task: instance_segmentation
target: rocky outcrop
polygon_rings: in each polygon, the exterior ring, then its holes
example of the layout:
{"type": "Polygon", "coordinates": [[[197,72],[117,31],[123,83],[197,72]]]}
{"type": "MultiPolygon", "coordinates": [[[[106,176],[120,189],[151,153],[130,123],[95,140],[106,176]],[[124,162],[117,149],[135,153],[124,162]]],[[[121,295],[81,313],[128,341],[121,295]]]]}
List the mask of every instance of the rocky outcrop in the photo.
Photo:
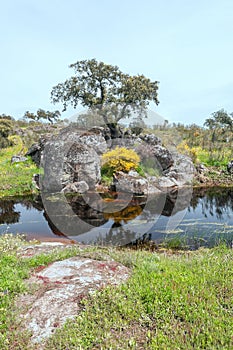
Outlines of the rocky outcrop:
{"type": "Polygon", "coordinates": [[[41,154],[44,147],[43,145],[42,147],[41,140],[40,142],[32,145],[29,149],[26,154],[26,156],[30,156],[34,163],[39,167],[41,159],[41,154]]]}
{"type": "Polygon", "coordinates": [[[173,161],[173,165],[169,168],[169,170],[164,172],[164,174],[169,180],[173,181],[176,186],[191,185],[194,177],[195,172],[195,168],[191,159],[187,156],[177,153],[173,152],[172,157],[173,161]]]}
{"type": "Polygon", "coordinates": [[[107,144],[104,137],[104,128],[97,128],[87,132],[74,127],[72,128],[68,127],[61,130],[59,134],[53,138],[49,137],[44,137],[40,139],[38,143],[33,144],[29,149],[26,155],[31,157],[33,161],[37,164],[37,166],[43,165],[43,156],[45,145],[50,141],[56,141],[58,140],[62,142],[67,142],[69,145],[73,143],[80,143],[89,147],[93,148],[99,155],[104,153],[107,149],[107,144]]]}
{"type": "MultiPolygon", "coordinates": [[[[102,259],[98,261],[94,259],[77,256],[61,261],[54,262],[47,267],[43,268],[36,272],[26,281],[29,291],[32,286],[37,285],[36,292],[34,287],[34,293],[23,294],[17,298],[17,306],[20,311],[21,321],[21,326],[31,333],[31,348],[43,349],[44,341],[56,331],[57,327],[62,327],[67,320],[75,319],[81,310],[79,301],[84,297],[87,297],[91,293],[109,285],[118,285],[127,281],[130,275],[130,270],[126,267],[119,263],[114,261],[111,257],[103,254],[102,259]]],[[[50,247],[49,251],[63,249],[62,245],[58,243],[43,243],[42,247],[50,247]]],[[[32,247],[27,247],[27,249],[33,249],[35,253],[41,246],[39,245],[32,247]]]]}
{"type": "MultiPolygon", "coordinates": [[[[159,144],[150,144],[143,142],[136,142],[136,146],[134,148],[135,150],[139,155],[141,159],[142,163],[148,164],[152,165],[150,166],[158,171],[157,172],[162,174],[163,171],[168,169],[172,166],[174,162],[172,154],[168,149],[159,144]]],[[[141,139],[138,140],[141,141],[141,139]]]]}
{"type": "Polygon", "coordinates": [[[69,127],[60,131],[58,136],[48,139],[41,139],[38,144],[34,144],[29,150],[27,155],[30,155],[37,165],[42,165],[44,169],[44,173],[43,180],[39,182],[43,190],[51,192],[63,191],[64,193],[71,192],[83,193],[90,189],[94,189],[101,179],[100,170],[100,159],[101,155],[114,146],[115,141],[123,142],[122,146],[133,148],[140,155],[142,162],[148,163],[156,176],[141,177],[137,172],[131,172],[127,174],[120,172],[115,174],[114,185],[117,191],[123,191],[138,194],[156,193],[163,189],[191,184],[192,182],[195,170],[191,159],[186,156],[173,152],[161,145],[161,140],[153,134],[147,134],[137,137],[128,135],[128,139],[121,138],[121,140],[107,140],[106,132],[105,128],[99,127],[93,128],[89,131],[83,131],[73,127],[69,127]]]}
{"type": "Polygon", "coordinates": [[[42,187],[45,191],[54,192],[60,191],[69,184],[72,184],[76,182],[85,181],[90,188],[94,188],[96,183],[100,181],[100,159],[94,148],[85,145],[79,142],[55,139],[57,140],[52,140],[46,143],[43,153],[43,159],[44,175],[42,183],[42,187]]]}
{"type": "Polygon", "coordinates": [[[84,181],[80,181],[80,182],[69,183],[69,184],[65,186],[62,190],[63,193],[84,193],[89,190],[89,188],[88,184],[84,181]]]}
{"type": "Polygon", "coordinates": [[[114,183],[116,191],[123,192],[128,192],[139,195],[144,195],[148,193],[148,180],[140,176],[137,172],[133,171],[131,171],[127,174],[120,171],[121,172],[116,172],[114,175],[114,183]]]}
{"type": "Polygon", "coordinates": [[[42,139],[31,147],[27,153],[39,167],[40,164],[44,169],[44,175],[40,183],[41,187],[46,191],[52,192],[60,191],[65,187],[64,191],[78,192],[82,193],[90,188],[94,188],[96,184],[100,181],[100,155],[107,151],[107,145],[102,133],[94,131],[90,132],[81,132],[78,130],[71,130],[68,128],[62,130],[59,135],[48,140],[42,139]],[[84,180],[87,186],[80,185],[84,180]],[[75,183],[73,187],[71,185],[75,183]]]}
{"type": "Polygon", "coordinates": [[[170,168],[173,165],[174,161],[173,157],[170,151],[164,147],[160,145],[156,145],[154,146],[153,147],[152,152],[155,158],[156,158],[162,169],[162,170],[166,170],[170,168]]]}
{"type": "Polygon", "coordinates": [[[101,134],[88,132],[87,133],[83,133],[79,138],[78,141],[83,144],[94,148],[98,155],[101,155],[107,151],[107,144],[104,138],[101,134]]]}
{"type": "Polygon", "coordinates": [[[153,134],[143,134],[145,135],[140,135],[139,138],[145,142],[150,145],[160,145],[162,144],[161,139],[153,134]]]}

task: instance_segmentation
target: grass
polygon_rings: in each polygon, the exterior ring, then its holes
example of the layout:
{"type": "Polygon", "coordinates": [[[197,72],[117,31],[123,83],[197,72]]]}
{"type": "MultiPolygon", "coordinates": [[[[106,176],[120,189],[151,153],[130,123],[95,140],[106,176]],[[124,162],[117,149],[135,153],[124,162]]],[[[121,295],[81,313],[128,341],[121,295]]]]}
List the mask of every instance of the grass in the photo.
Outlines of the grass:
{"type": "Polygon", "coordinates": [[[232,285],[233,269],[232,262],[233,252],[222,246],[214,249],[176,256],[159,256],[147,252],[140,252],[137,257],[132,276],[127,283],[117,288],[110,287],[98,293],[83,302],[85,309],[77,318],[75,323],[69,321],[62,330],[58,330],[48,343],[46,349],[156,349],[231,349],[233,345],[233,325],[232,321],[233,311],[232,285]]]}
{"type": "Polygon", "coordinates": [[[4,350],[17,349],[36,349],[35,345],[31,346],[29,342],[29,335],[20,331],[20,326],[14,306],[15,297],[26,290],[24,280],[35,267],[78,254],[100,259],[107,254],[116,260],[121,262],[132,269],[132,274],[127,283],[117,287],[111,286],[95,293],[83,300],[83,311],[77,316],[76,321],[68,322],[49,339],[45,347],[46,350],[58,349],[175,349],[233,349],[233,300],[232,287],[233,267],[232,262],[233,250],[222,246],[208,250],[199,250],[195,252],[184,252],[178,255],[158,254],[144,251],[122,250],[111,249],[89,248],[81,252],[76,248],[25,259],[17,257],[16,248],[23,242],[18,238],[14,239],[8,235],[0,240],[0,303],[0,348],[4,350]]]}
{"type": "Polygon", "coordinates": [[[12,147],[6,148],[0,150],[0,197],[7,196],[11,196],[29,194],[33,193],[35,190],[32,184],[32,180],[33,174],[38,173],[38,169],[35,164],[31,160],[29,156],[26,162],[15,163],[11,164],[11,157],[14,155],[23,154],[27,151],[22,148],[24,147],[20,138],[15,137],[16,144],[12,147]]]}

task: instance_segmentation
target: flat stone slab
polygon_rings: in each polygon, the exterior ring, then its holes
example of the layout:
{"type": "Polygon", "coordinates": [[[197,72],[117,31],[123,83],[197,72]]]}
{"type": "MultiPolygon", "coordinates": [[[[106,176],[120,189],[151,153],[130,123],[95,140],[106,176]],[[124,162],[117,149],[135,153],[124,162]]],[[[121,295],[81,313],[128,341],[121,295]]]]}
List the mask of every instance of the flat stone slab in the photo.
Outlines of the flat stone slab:
{"type": "Polygon", "coordinates": [[[38,268],[36,273],[28,280],[29,285],[33,288],[34,282],[39,287],[35,293],[20,296],[18,303],[19,307],[22,309],[21,316],[24,320],[25,328],[32,332],[31,340],[35,343],[40,343],[52,334],[57,327],[61,327],[67,319],[72,319],[77,316],[81,309],[79,302],[82,298],[95,291],[109,284],[116,285],[127,280],[130,272],[128,268],[114,261],[99,261],[87,258],[79,257],[74,257],[61,261],[57,261],[45,268],[38,268]]]}

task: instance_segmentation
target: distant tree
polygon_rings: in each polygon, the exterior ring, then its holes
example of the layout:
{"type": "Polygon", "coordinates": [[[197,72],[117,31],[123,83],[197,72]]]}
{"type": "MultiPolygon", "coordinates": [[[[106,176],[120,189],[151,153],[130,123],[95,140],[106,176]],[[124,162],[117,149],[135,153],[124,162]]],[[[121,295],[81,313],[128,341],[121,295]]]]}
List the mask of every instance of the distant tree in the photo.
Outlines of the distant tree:
{"type": "Polygon", "coordinates": [[[13,117],[9,115],[1,114],[0,117],[0,119],[9,120],[14,121],[14,118],[13,117]]]}
{"type": "Polygon", "coordinates": [[[9,119],[5,119],[1,118],[0,121],[0,148],[4,148],[9,146],[12,144],[8,137],[9,137],[13,130],[13,124],[11,120],[9,119]]]}
{"type": "Polygon", "coordinates": [[[104,126],[104,122],[102,117],[99,114],[97,110],[93,110],[87,109],[89,110],[85,113],[81,113],[77,118],[76,121],[79,126],[85,128],[90,128],[94,126],[104,126]]]}
{"type": "Polygon", "coordinates": [[[28,119],[34,121],[47,121],[51,123],[58,121],[61,115],[59,111],[57,110],[52,112],[43,110],[44,109],[38,109],[36,113],[36,114],[26,111],[23,117],[23,118],[28,119]]]}
{"type": "Polygon", "coordinates": [[[206,119],[204,126],[205,126],[211,130],[218,128],[223,128],[221,129],[233,131],[233,113],[229,114],[223,109],[213,113],[211,117],[206,119]]]}
{"type": "Polygon", "coordinates": [[[231,133],[233,132],[233,116],[232,114],[228,114],[224,109],[219,110],[219,111],[212,113],[210,118],[207,118],[204,124],[208,129],[212,131],[212,141],[213,143],[218,139],[221,134],[225,134],[227,131],[231,133]]]}
{"type": "Polygon", "coordinates": [[[130,130],[135,134],[138,135],[145,129],[146,129],[147,126],[143,119],[137,118],[135,118],[129,125],[130,130]]]}
{"type": "Polygon", "coordinates": [[[129,117],[132,112],[137,112],[139,117],[146,117],[146,112],[149,102],[152,101],[158,104],[158,81],[153,82],[143,75],[132,76],[122,73],[117,66],[113,66],[102,62],[97,62],[95,59],[79,61],[69,66],[75,70],[75,75],[63,83],[60,83],[53,88],[51,94],[52,103],[62,102],[65,111],[68,105],[76,108],[79,103],[83,106],[96,111],[102,117],[105,124],[113,131],[117,128],[118,122],[125,117],[129,117]]]}

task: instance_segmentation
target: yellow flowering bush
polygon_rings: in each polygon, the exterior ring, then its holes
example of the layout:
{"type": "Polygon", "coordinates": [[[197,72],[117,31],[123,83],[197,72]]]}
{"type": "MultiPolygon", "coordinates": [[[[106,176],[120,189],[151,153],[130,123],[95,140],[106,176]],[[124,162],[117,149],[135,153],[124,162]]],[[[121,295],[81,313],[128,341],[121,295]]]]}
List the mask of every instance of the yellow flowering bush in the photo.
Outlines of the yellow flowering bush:
{"type": "Polygon", "coordinates": [[[103,154],[102,159],[102,170],[104,170],[104,172],[108,172],[106,170],[110,169],[110,172],[118,171],[122,171],[127,173],[132,169],[136,169],[138,166],[140,161],[140,157],[139,156],[134,150],[125,148],[126,147],[116,147],[116,148],[103,154]]]}
{"type": "Polygon", "coordinates": [[[184,139],[177,147],[177,150],[181,153],[186,155],[190,157],[194,163],[197,161],[197,149],[194,147],[191,148],[186,142],[184,139]]]}

